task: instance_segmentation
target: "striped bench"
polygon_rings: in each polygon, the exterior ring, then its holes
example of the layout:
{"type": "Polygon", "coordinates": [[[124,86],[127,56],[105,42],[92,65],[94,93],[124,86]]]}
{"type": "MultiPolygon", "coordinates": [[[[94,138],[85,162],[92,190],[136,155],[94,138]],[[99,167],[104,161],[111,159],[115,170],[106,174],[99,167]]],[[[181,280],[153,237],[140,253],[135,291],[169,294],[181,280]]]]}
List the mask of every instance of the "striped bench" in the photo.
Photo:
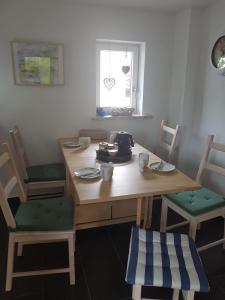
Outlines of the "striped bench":
{"type": "Polygon", "coordinates": [[[128,260],[126,278],[127,283],[133,285],[133,293],[132,298],[135,300],[141,300],[141,290],[142,286],[149,286],[171,288],[173,289],[173,300],[178,300],[180,290],[182,290],[185,297],[185,299],[192,300],[195,292],[209,292],[209,284],[203,269],[201,261],[196,249],[194,241],[186,235],[175,233],[163,233],[140,229],[137,227],[132,227],[128,260]]]}

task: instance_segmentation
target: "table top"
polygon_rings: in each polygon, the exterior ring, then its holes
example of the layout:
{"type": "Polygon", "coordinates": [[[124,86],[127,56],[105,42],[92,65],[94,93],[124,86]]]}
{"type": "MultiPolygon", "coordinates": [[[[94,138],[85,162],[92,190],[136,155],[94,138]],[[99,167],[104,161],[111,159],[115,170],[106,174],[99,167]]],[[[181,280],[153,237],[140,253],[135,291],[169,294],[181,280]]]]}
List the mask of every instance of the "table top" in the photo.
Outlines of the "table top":
{"type": "Polygon", "coordinates": [[[138,155],[141,152],[145,152],[149,153],[149,163],[160,161],[158,157],[143,147],[136,143],[132,150],[132,160],[126,163],[114,164],[114,170],[112,180],[108,182],[104,182],[101,178],[88,180],[79,178],[74,175],[74,170],[86,167],[99,167],[101,163],[96,160],[96,149],[98,149],[98,143],[92,143],[88,148],[84,149],[76,148],[72,149],[66,148],[62,145],[65,141],[69,141],[73,140],[70,138],[65,139],[60,139],[59,141],[62,152],[64,156],[66,166],[70,174],[71,179],[75,189],[79,204],[85,204],[107,202],[119,200],[139,198],[149,196],[155,196],[165,194],[197,189],[201,187],[200,184],[188,177],[178,170],[168,173],[159,173],[146,168],[142,174],[139,170],[138,155]]]}

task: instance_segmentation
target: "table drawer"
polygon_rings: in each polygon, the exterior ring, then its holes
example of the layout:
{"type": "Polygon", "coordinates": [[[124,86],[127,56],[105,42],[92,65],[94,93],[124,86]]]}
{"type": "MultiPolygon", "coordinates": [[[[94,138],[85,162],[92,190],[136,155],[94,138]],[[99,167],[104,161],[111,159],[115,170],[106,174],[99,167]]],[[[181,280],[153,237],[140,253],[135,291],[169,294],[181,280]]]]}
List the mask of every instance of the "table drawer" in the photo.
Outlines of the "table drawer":
{"type": "Polygon", "coordinates": [[[136,199],[132,199],[130,200],[126,200],[116,201],[112,203],[112,218],[120,218],[124,217],[135,216],[137,212],[137,201],[136,199]]]}
{"type": "Polygon", "coordinates": [[[111,219],[111,205],[107,203],[99,203],[101,204],[96,204],[78,205],[76,207],[76,224],[92,222],[103,220],[111,219]]]}

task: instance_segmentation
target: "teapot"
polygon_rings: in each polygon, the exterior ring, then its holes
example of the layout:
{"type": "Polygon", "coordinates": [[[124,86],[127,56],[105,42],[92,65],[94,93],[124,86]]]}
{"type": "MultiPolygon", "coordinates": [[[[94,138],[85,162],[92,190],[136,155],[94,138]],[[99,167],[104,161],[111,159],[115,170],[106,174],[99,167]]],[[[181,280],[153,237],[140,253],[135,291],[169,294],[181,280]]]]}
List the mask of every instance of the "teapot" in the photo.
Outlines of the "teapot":
{"type": "Polygon", "coordinates": [[[134,147],[134,143],[132,135],[130,133],[123,131],[119,131],[116,136],[115,141],[118,145],[118,154],[121,155],[127,154],[131,153],[131,147],[134,147]]]}

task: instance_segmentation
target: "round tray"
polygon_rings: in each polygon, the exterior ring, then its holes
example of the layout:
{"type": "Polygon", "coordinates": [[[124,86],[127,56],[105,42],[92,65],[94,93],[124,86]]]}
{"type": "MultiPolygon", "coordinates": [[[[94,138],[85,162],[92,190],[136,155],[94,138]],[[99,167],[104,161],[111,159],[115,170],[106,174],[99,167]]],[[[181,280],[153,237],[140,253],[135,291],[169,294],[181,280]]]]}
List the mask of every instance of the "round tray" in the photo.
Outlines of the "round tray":
{"type": "Polygon", "coordinates": [[[117,156],[119,155],[113,156],[105,155],[98,152],[98,149],[96,152],[97,155],[96,158],[101,161],[106,162],[121,163],[126,162],[130,160],[131,160],[132,156],[132,153],[126,154],[127,155],[117,156]]]}

